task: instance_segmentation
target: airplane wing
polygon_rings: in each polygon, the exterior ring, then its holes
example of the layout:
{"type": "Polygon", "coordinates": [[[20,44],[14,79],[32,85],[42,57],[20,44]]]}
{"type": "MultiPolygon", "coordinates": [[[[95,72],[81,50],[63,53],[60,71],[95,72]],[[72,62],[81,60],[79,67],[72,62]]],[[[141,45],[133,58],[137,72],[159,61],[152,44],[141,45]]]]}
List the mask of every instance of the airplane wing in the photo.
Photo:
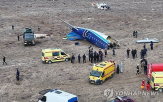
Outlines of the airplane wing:
{"type": "Polygon", "coordinates": [[[75,40],[80,39],[84,39],[84,38],[72,31],[72,32],[69,33],[66,37],[67,39],[72,41],[75,40]]]}

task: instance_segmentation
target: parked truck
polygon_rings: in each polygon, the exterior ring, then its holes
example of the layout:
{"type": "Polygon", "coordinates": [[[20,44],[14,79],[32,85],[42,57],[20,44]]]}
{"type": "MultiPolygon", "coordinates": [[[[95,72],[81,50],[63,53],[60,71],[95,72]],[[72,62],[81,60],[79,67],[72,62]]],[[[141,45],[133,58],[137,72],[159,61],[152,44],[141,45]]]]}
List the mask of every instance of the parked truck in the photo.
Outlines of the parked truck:
{"type": "Polygon", "coordinates": [[[44,92],[46,93],[42,96],[44,97],[39,98],[38,101],[39,102],[78,102],[78,99],[76,95],[71,94],[64,91],[58,90],[59,89],[55,89],[53,90],[49,90],[48,92],[44,92]]]}
{"type": "Polygon", "coordinates": [[[25,28],[23,33],[24,45],[24,46],[29,45],[29,44],[34,46],[35,44],[34,32],[33,29],[29,27],[30,28],[25,28]]]}
{"type": "Polygon", "coordinates": [[[155,63],[151,64],[148,64],[147,75],[148,78],[151,79],[151,76],[152,72],[159,72],[163,71],[163,63],[155,63]]]}

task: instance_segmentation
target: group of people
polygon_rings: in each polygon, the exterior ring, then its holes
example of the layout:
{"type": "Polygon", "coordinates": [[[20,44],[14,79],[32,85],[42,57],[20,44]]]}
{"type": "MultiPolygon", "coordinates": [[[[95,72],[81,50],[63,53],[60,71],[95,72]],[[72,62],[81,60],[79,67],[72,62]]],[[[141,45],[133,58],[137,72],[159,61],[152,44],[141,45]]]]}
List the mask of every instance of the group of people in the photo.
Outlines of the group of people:
{"type": "Polygon", "coordinates": [[[133,37],[137,38],[138,32],[137,31],[133,31],[133,37]]]}
{"type": "MultiPolygon", "coordinates": [[[[73,53],[72,52],[71,63],[74,63],[75,61],[75,57],[73,53]]],[[[86,63],[86,55],[84,53],[82,57],[83,59],[83,63],[86,63]]],[[[78,56],[78,61],[80,64],[81,58],[80,53],[78,56]]]]}
{"type": "MultiPolygon", "coordinates": [[[[150,83],[148,79],[146,86],[148,92],[149,90],[150,92],[150,83]]],[[[141,89],[144,90],[145,88],[145,81],[143,80],[141,85],[141,89]]]]}
{"type": "MultiPolygon", "coordinates": [[[[99,52],[94,51],[93,53],[93,48],[89,47],[89,51],[88,56],[90,62],[93,63],[97,63],[103,61],[103,57],[105,56],[106,58],[107,54],[107,49],[104,50],[104,55],[101,49],[99,49],[99,52]]],[[[86,63],[86,56],[84,53],[82,57],[80,54],[78,54],[78,61],[80,64],[81,58],[83,58],[83,63],[86,63]]],[[[75,56],[72,52],[71,63],[74,63],[75,61],[75,56]]]]}
{"type": "MultiPolygon", "coordinates": [[[[136,56],[137,58],[137,50],[136,49],[132,49],[131,53],[133,58],[134,60],[136,56]]],[[[130,50],[128,47],[127,52],[127,58],[129,58],[130,50]]]]}

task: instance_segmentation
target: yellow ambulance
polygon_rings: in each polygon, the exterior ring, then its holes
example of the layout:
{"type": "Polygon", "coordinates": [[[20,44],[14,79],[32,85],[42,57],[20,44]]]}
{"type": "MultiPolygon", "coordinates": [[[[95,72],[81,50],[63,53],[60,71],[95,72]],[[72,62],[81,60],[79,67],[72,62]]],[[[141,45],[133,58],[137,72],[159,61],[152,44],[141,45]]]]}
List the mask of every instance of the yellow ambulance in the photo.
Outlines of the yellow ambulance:
{"type": "Polygon", "coordinates": [[[43,49],[42,52],[42,61],[43,63],[47,63],[51,64],[53,62],[65,61],[69,61],[70,59],[70,55],[65,53],[64,51],[58,48],[51,48],[49,49],[43,49]]]}
{"type": "Polygon", "coordinates": [[[150,84],[152,88],[152,89],[157,90],[160,92],[162,92],[163,90],[163,72],[152,72],[152,75],[150,80],[150,84]]]}
{"type": "Polygon", "coordinates": [[[106,62],[102,62],[94,66],[93,65],[93,69],[91,73],[90,74],[89,79],[89,83],[94,84],[101,84],[107,79],[110,77],[112,78],[115,72],[115,65],[113,61],[104,61],[106,62]]]}

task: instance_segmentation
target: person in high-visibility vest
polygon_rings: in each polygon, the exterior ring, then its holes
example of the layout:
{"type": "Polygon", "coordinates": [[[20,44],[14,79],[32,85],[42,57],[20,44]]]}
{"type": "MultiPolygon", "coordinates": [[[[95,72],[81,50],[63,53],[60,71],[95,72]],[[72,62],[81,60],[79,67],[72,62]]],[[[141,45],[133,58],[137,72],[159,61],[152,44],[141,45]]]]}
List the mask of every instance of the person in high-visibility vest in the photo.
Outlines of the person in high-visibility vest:
{"type": "Polygon", "coordinates": [[[150,92],[150,82],[148,81],[146,87],[148,92],[149,90],[150,92]]]}

